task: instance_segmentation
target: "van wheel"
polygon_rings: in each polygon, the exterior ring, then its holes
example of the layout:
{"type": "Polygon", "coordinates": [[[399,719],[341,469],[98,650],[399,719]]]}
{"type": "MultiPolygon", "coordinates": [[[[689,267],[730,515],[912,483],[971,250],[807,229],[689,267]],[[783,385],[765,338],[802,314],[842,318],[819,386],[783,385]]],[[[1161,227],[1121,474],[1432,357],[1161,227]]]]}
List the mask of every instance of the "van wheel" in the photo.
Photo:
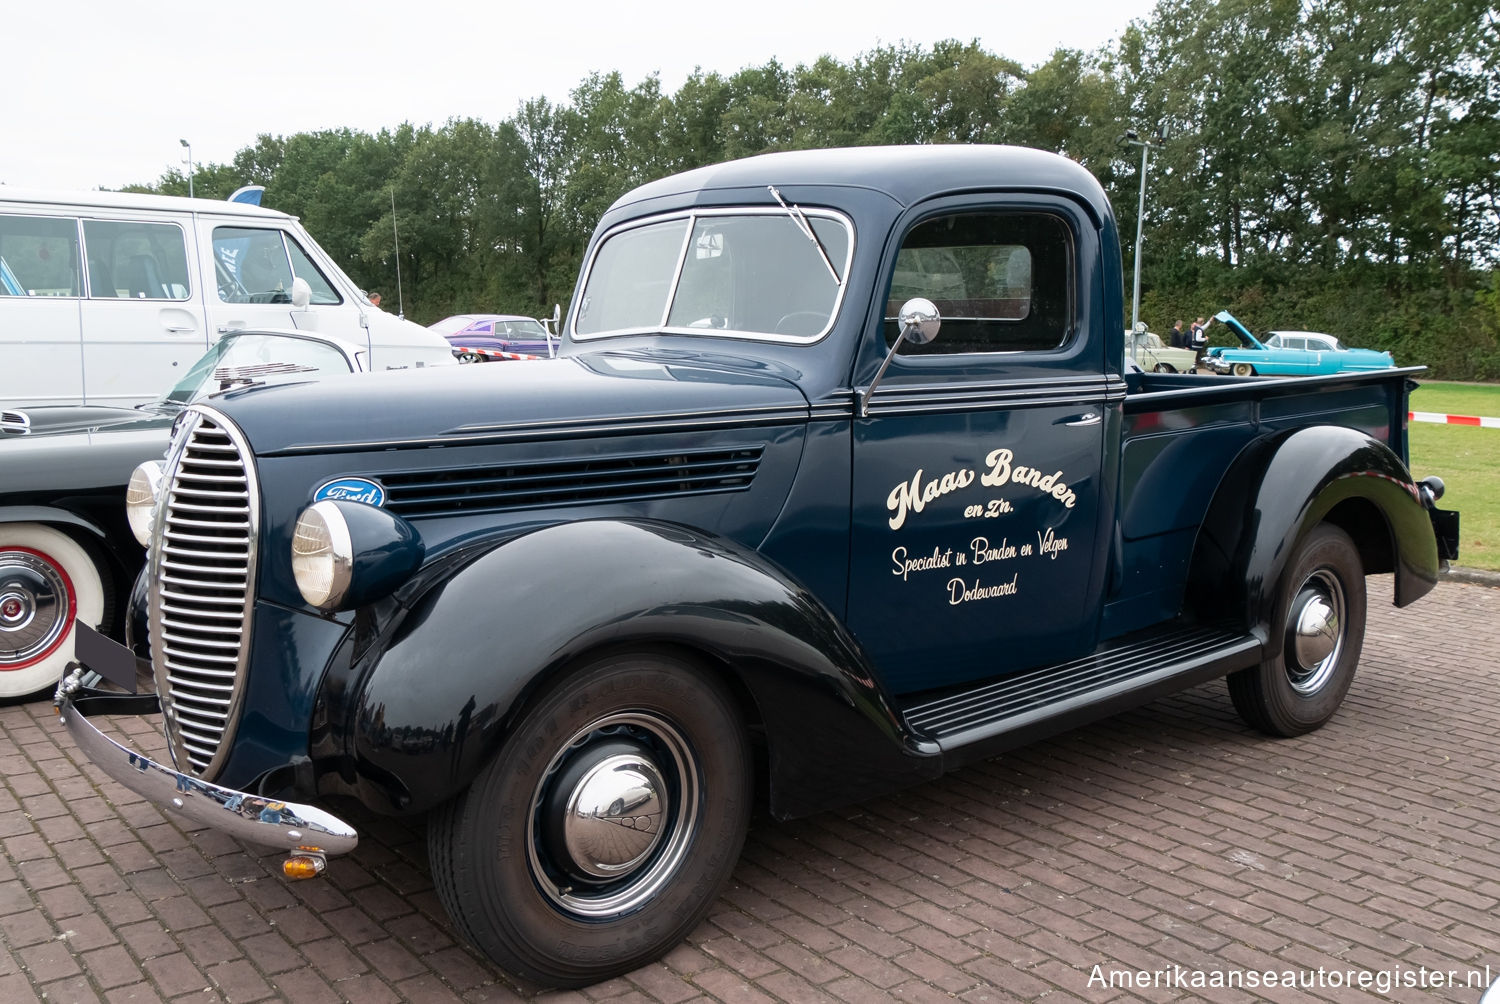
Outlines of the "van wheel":
{"type": "Polygon", "coordinates": [[[1299,544],[1279,582],[1271,638],[1277,654],[1255,667],[1228,676],[1229,692],[1238,713],[1248,725],[1272,736],[1290,737],[1318,729],[1337,712],[1352,682],[1361,652],[1366,616],[1366,593],[1363,567],[1353,540],[1343,530],[1330,524],[1319,524],[1299,544]]]}
{"type": "Polygon", "coordinates": [[[97,627],[103,619],[109,576],[80,544],[62,532],[38,523],[0,524],[0,699],[28,696],[56,685],[73,654],[73,626],[76,619],[97,627]]]}
{"type": "Polygon", "coordinates": [[[718,683],[688,662],[658,654],[629,654],[602,659],[560,683],[524,716],[468,790],[433,814],[427,827],[434,884],[456,927],[498,964],[525,978],[560,987],[583,986],[630,971],[665,954],[693,929],[711,906],[736,863],[747,827],[752,801],[749,747],[734,702],[718,683]]]}
{"type": "Polygon", "coordinates": [[[1233,364],[1232,371],[1235,376],[1246,377],[1255,375],[1255,368],[1249,363],[1240,362],[1233,364]]]}

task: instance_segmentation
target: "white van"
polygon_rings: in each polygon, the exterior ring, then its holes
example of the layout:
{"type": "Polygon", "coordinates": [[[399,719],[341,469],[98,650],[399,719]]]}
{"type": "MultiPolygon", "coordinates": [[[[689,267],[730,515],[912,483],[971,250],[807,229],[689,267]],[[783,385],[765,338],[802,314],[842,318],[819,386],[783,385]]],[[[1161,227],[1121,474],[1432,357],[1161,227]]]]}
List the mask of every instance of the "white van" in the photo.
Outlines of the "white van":
{"type": "Polygon", "coordinates": [[[46,192],[0,187],[0,402],[15,404],[133,404],[157,398],[223,333],[242,328],[295,328],[321,331],[369,349],[369,368],[379,370],[455,363],[448,342],[425,328],[375,308],[291,215],[243,203],[107,192],[46,192]]]}

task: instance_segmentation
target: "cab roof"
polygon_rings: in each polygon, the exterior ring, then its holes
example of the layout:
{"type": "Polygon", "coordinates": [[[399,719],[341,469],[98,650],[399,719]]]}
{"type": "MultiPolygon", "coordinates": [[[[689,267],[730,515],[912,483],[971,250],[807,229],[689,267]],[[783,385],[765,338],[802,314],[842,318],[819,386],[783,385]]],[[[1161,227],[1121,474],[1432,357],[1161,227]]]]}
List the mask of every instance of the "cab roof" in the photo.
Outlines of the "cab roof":
{"type": "Polygon", "coordinates": [[[904,207],[934,195],[965,191],[1002,189],[1058,192],[1084,201],[1100,220],[1113,216],[1105,193],[1093,175],[1077,163],[1054,153],[1012,145],[954,145],[877,146],[770,153],[690,170],[639,187],[615,202],[608,215],[637,203],[660,199],[671,200],[702,191],[797,186],[854,187],[882,191],[904,207]]]}

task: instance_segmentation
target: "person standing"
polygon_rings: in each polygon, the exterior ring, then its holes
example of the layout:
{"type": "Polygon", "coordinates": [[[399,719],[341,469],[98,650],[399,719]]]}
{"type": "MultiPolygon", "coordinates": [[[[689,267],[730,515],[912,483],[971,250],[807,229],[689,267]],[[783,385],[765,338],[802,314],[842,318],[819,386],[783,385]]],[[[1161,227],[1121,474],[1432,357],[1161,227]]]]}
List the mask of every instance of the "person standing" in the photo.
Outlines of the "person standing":
{"type": "Polygon", "coordinates": [[[1189,345],[1195,353],[1195,370],[1201,368],[1206,350],[1208,339],[1206,330],[1211,321],[1207,321],[1200,315],[1191,326],[1189,334],[1189,345]]]}
{"type": "Polygon", "coordinates": [[[1170,341],[1170,346],[1174,348],[1188,348],[1187,337],[1183,329],[1184,321],[1179,319],[1174,324],[1171,330],[1170,341]]]}

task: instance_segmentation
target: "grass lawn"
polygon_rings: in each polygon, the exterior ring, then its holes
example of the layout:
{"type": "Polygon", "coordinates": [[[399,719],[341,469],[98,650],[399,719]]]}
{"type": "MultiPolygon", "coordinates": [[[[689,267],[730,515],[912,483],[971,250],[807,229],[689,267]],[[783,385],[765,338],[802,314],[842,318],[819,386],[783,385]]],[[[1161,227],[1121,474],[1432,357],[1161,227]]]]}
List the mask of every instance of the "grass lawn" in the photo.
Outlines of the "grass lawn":
{"type": "Polygon", "coordinates": [[[1459,415],[1500,417],[1500,384],[1480,384],[1427,382],[1419,379],[1420,387],[1410,396],[1411,410],[1459,415]]]}
{"type": "MultiPolygon", "coordinates": [[[[1413,473],[1418,479],[1435,474],[1443,479],[1448,490],[1439,506],[1461,511],[1460,557],[1457,566],[1500,571],[1500,429],[1410,422],[1409,443],[1413,473]]],[[[1465,415],[1500,417],[1500,385],[1425,383],[1411,395],[1411,410],[1465,415]]]]}

